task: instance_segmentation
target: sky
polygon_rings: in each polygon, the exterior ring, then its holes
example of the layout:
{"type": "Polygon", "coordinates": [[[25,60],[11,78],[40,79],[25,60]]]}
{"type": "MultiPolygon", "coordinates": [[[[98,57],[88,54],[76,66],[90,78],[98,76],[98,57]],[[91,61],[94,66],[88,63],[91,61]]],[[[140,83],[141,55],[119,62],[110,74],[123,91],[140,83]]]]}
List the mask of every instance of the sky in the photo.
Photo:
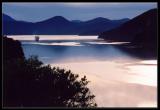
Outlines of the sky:
{"type": "Polygon", "coordinates": [[[2,5],[2,13],[6,14],[17,20],[20,20],[32,22],[36,22],[48,19],[55,16],[62,16],[69,20],[79,20],[84,21],[92,19],[98,17],[102,17],[114,20],[116,19],[129,18],[131,19],[140,14],[148,10],[153,8],[157,8],[157,2],[136,2],[138,3],[134,2],[132,3],[130,2],[126,2],[120,3],[116,2],[112,3],[113,2],[105,3],[107,2],[101,3],[96,2],[98,3],[91,2],[85,3],[81,2],[75,3],[70,2],[66,3],[60,2],[62,3],[57,2],[53,2],[49,3],[48,2],[44,3],[45,2],[41,3],[32,3],[27,2],[25,3],[19,3],[13,2],[7,3],[3,2],[2,5]]]}

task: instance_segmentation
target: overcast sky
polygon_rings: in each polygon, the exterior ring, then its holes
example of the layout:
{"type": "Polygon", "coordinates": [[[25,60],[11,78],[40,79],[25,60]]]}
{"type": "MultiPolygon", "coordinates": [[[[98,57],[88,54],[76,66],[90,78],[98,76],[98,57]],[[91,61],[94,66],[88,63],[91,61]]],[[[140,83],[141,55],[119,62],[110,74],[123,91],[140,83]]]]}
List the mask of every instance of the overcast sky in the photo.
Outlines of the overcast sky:
{"type": "Polygon", "coordinates": [[[50,18],[54,16],[62,16],[68,19],[69,20],[81,20],[83,21],[92,19],[98,17],[102,17],[110,19],[111,19],[132,18],[148,10],[153,8],[157,8],[157,4],[156,2],[142,3],[118,3],[119,2],[115,3],[105,3],[107,2],[101,3],[93,3],[95,2],[89,3],[85,3],[81,2],[77,3],[54,3],[56,2],[50,3],[27,3],[29,2],[23,3],[15,3],[17,2],[11,3],[12,2],[8,3],[2,3],[2,12],[8,15],[17,20],[22,20],[26,21],[35,22],[43,20],[50,18]]]}

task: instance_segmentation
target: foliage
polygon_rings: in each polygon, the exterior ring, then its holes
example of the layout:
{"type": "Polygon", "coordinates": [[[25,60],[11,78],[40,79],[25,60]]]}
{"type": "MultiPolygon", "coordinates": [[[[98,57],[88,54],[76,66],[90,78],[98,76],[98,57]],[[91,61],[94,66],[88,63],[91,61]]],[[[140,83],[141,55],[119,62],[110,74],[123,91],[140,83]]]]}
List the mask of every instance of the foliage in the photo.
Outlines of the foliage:
{"type": "Polygon", "coordinates": [[[4,63],[3,85],[4,89],[3,97],[4,99],[4,106],[7,107],[21,107],[19,106],[28,107],[93,107],[97,106],[97,105],[94,100],[95,95],[92,95],[87,85],[89,82],[86,78],[86,76],[80,79],[78,74],[74,74],[69,70],[62,69],[54,67],[53,68],[49,65],[45,65],[34,56],[32,56],[28,59],[23,59],[23,58],[7,60],[4,63]]]}
{"type": "Polygon", "coordinates": [[[21,44],[18,40],[14,40],[11,38],[5,37],[7,36],[2,36],[2,37],[1,41],[3,38],[3,44],[2,48],[3,52],[3,60],[5,61],[11,59],[24,58],[24,54],[22,49],[21,44]]]}

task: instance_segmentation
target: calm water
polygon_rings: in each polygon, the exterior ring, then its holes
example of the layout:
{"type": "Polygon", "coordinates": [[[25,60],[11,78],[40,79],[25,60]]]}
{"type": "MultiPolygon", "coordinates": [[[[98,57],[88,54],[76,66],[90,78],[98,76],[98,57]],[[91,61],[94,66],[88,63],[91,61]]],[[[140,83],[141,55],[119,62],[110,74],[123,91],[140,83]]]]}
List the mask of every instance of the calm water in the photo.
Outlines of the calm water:
{"type": "Polygon", "coordinates": [[[114,42],[112,43],[106,42],[100,39],[97,39],[97,36],[41,36],[39,42],[35,42],[34,40],[34,36],[14,36],[14,39],[20,40],[22,44],[25,55],[27,58],[32,55],[38,55],[38,56],[44,63],[48,63],[67,62],[65,61],[70,62],[81,61],[82,59],[93,60],[101,60],[99,61],[108,60],[122,59],[126,58],[131,59],[137,58],[137,56],[131,54],[126,51],[122,50],[125,48],[121,48],[119,47],[123,44],[127,44],[129,42],[114,42]]]}
{"type": "Polygon", "coordinates": [[[157,60],[154,58],[150,58],[148,59],[147,55],[138,50],[131,49],[126,46],[129,42],[106,42],[100,39],[97,39],[97,36],[77,36],[70,35],[66,36],[40,36],[40,42],[34,42],[34,36],[8,36],[21,41],[24,52],[27,59],[31,55],[38,55],[39,59],[46,64],[50,64],[53,66],[58,66],[62,68],[71,69],[72,71],[81,75],[86,75],[91,82],[89,86],[90,88],[96,96],[96,100],[99,106],[110,107],[115,107],[128,106],[130,107],[135,106],[139,107],[144,106],[157,106],[157,60]]]}

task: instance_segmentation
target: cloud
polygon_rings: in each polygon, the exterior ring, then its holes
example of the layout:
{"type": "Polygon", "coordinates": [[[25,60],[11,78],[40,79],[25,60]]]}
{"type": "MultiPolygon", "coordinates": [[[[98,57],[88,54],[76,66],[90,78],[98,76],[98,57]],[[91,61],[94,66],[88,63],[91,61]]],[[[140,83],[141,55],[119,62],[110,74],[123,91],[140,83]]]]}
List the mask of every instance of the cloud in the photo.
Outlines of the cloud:
{"type": "Polygon", "coordinates": [[[116,2],[84,2],[74,2],[76,3],[70,2],[25,2],[21,3],[17,2],[3,2],[2,5],[2,12],[9,15],[14,18],[16,19],[30,21],[34,22],[35,21],[40,21],[57,15],[66,17],[67,19],[71,19],[88,20],[97,17],[106,17],[112,19],[117,19],[125,17],[132,18],[152,8],[156,8],[157,6],[157,2],[137,2],[131,3],[133,2],[122,2],[124,3],[116,2]]]}
{"type": "Polygon", "coordinates": [[[63,4],[64,6],[77,7],[126,7],[135,6],[133,7],[138,6],[146,6],[157,5],[157,3],[155,2],[147,2],[149,3],[145,2],[135,2],[131,3],[127,2],[119,3],[121,2],[113,2],[115,3],[111,2],[107,3],[108,2],[99,2],[101,3],[95,2],[87,2],[83,3],[85,2],[81,2],[75,3],[71,2],[69,3],[58,3],[62,5],[63,4]]]}
{"type": "Polygon", "coordinates": [[[122,2],[124,3],[118,2],[107,2],[109,3],[105,2],[22,2],[24,3],[16,2],[8,2],[8,3],[6,2],[1,4],[8,4],[16,6],[26,6],[35,5],[39,6],[48,5],[60,5],[64,4],[62,5],[78,6],[92,6],[90,5],[94,6],[103,5],[109,5],[107,6],[112,5],[133,5],[137,4],[141,5],[154,4],[158,2],[122,2]]]}
{"type": "Polygon", "coordinates": [[[140,6],[145,7],[153,5],[157,5],[157,3],[155,2],[132,2],[134,3],[128,2],[122,2],[124,3],[116,2],[98,2],[100,3],[96,2],[75,2],[77,3],[71,2],[45,2],[47,3],[43,2],[25,2],[21,3],[17,2],[12,2],[8,3],[2,3],[2,6],[10,6],[19,7],[23,7],[28,8],[26,7],[39,8],[51,7],[55,6],[66,7],[81,8],[81,7],[84,8],[101,7],[113,7],[118,8],[133,7],[137,6],[142,7],[140,6]]]}
{"type": "Polygon", "coordinates": [[[82,2],[75,3],[71,2],[73,3],[61,3],[65,6],[74,7],[95,7],[108,6],[112,6],[121,4],[119,3],[109,3],[103,2],[105,3],[100,2],[102,3],[92,2],[93,3],[89,2],[84,2],[86,3],[82,2]]]}
{"type": "Polygon", "coordinates": [[[36,2],[31,2],[33,3],[27,2],[20,3],[18,2],[12,2],[8,3],[2,3],[3,6],[7,5],[6,6],[20,7],[44,7],[50,5],[52,4],[39,2],[38,3],[36,2]]]}

